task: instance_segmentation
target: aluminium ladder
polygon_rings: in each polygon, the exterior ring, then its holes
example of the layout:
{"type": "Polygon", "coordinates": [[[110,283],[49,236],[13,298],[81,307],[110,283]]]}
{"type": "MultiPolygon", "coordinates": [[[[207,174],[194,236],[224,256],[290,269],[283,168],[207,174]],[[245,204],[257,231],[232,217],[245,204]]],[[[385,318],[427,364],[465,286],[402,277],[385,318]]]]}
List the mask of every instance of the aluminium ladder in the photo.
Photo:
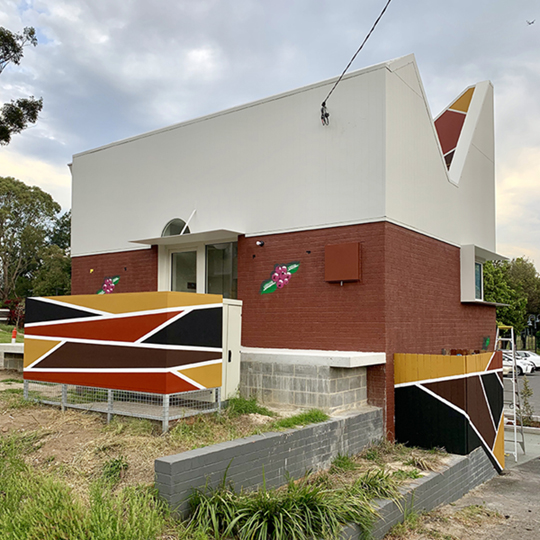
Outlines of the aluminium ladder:
{"type": "Polygon", "coordinates": [[[495,348],[496,352],[505,350],[512,353],[511,391],[507,389],[503,378],[504,398],[504,408],[510,408],[513,412],[513,422],[506,424],[506,414],[505,417],[505,426],[508,425],[512,427],[513,439],[505,439],[505,443],[512,443],[513,447],[513,451],[507,452],[512,455],[517,463],[518,457],[518,444],[520,444],[524,455],[526,453],[522,419],[521,398],[519,389],[519,385],[516,362],[516,350],[514,338],[514,330],[512,326],[499,325],[497,329],[495,348]],[[508,349],[503,349],[503,345],[507,343],[511,344],[508,349]],[[521,440],[518,440],[518,423],[519,425],[519,433],[521,440]]]}

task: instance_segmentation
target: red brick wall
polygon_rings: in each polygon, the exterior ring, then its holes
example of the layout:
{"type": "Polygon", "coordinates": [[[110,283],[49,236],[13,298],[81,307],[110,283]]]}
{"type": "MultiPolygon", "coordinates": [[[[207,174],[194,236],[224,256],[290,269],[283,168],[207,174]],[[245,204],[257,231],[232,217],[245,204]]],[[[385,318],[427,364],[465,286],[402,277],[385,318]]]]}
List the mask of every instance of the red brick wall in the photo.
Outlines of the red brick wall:
{"type": "Polygon", "coordinates": [[[336,350],[384,351],[385,343],[384,308],[384,225],[379,223],[299,232],[253,238],[240,237],[238,245],[238,296],[243,302],[242,344],[247,347],[294,348],[336,350]],[[324,282],[324,251],[327,244],[358,241],[362,243],[362,281],[344,284],[324,282]],[[262,281],[269,280],[275,264],[284,264],[298,260],[301,266],[285,287],[270,294],[261,295],[259,291],[262,281]],[[256,245],[257,239],[265,242],[263,248],[256,245]]]}
{"type": "Polygon", "coordinates": [[[458,248],[389,223],[382,222],[335,228],[239,239],[239,298],[243,300],[243,328],[242,345],[250,347],[357,350],[387,352],[387,365],[368,368],[368,398],[371,403],[386,408],[386,423],[389,434],[393,435],[394,421],[393,358],[394,352],[408,352],[440,354],[442,348],[481,348],[483,336],[490,335],[493,343],[495,324],[495,308],[462,304],[460,300],[460,252],[458,248]],[[324,282],[324,248],[326,244],[356,242],[362,244],[362,278],[360,282],[339,284],[324,282]],[[260,283],[270,278],[274,264],[300,261],[300,268],[284,288],[267,295],[259,294],[260,283]],[[257,239],[265,242],[263,248],[256,245],[257,239]]]}
{"type": "Polygon", "coordinates": [[[120,276],[120,281],[116,286],[114,292],[144,292],[157,290],[157,246],[153,246],[151,249],[147,249],[76,257],[72,258],[72,294],[95,294],[101,287],[105,277],[120,276]]]}

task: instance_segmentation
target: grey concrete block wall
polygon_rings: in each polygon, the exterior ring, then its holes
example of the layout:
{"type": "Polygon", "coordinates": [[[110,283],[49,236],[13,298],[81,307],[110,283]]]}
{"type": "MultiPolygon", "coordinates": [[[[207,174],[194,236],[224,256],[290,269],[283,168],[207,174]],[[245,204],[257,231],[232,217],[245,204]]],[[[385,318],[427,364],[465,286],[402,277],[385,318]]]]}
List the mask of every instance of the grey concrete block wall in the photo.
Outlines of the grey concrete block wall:
{"type": "Polygon", "coordinates": [[[24,346],[22,343],[18,344],[10,344],[0,344],[0,369],[23,371],[23,364],[24,346]]]}
{"type": "Polygon", "coordinates": [[[245,397],[256,397],[260,403],[271,406],[284,406],[306,408],[318,408],[330,413],[342,412],[364,406],[367,402],[367,374],[366,367],[345,368],[322,365],[259,361],[255,360],[248,355],[243,354],[241,364],[240,393],[245,397]]]}
{"type": "MultiPolygon", "coordinates": [[[[373,529],[373,539],[381,539],[395,525],[402,522],[404,518],[404,513],[412,510],[416,512],[429,511],[440,505],[456,501],[472,489],[493,478],[497,473],[493,465],[482,448],[478,448],[467,456],[451,456],[449,466],[441,472],[433,472],[409,484],[407,488],[402,490],[403,498],[397,503],[389,500],[379,501],[379,518],[373,529]]],[[[344,530],[342,537],[353,540],[361,539],[360,531],[354,524],[344,530]]]]}
{"type": "Polygon", "coordinates": [[[183,513],[188,509],[187,499],[194,488],[202,488],[207,484],[214,487],[222,482],[225,474],[236,489],[252,489],[262,485],[264,479],[268,488],[284,485],[288,474],[295,478],[300,477],[310,470],[319,470],[327,468],[338,454],[357,454],[369,444],[383,438],[383,420],[381,408],[367,407],[362,410],[331,419],[325,422],[283,432],[266,433],[223,443],[161,458],[155,461],[156,487],[174,510],[183,513]]]}

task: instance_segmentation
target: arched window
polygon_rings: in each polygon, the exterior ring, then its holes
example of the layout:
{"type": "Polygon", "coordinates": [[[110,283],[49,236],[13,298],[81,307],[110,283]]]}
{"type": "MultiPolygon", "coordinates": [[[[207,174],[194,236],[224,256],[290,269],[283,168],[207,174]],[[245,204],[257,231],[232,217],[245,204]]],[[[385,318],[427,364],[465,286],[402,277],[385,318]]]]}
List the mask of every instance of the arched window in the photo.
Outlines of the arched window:
{"type": "MultiPolygon", "coordinates": [[[[162,237],[178,235],[181,234],[186,224],[181,218],[175,218],[168,222],[163,231],[161,235],[162,237]]],[[[191,230],[187,226],[183,234],[189,234],[191,230]]]]}

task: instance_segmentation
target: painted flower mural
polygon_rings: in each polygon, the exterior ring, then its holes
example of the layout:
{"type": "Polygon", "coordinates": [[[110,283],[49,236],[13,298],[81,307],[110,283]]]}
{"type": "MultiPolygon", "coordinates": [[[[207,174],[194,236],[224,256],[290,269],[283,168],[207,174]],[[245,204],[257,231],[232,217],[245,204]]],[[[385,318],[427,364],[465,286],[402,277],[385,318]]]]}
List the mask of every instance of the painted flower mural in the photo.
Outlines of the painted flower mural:
{"type": "Polygon", "coordinates": [[[113,277],[109,277],[105,278],[102,287],[98,292],[97,290],[97,294],[111,294],[114,290],[115,287],[118,283],[120,279],[120,276],[115,276],[113,277]]]}
{"type": "Polygon", "coordinates": [[[298,271],[301,262],[294,261],[287,264],[276,264],[271,274],[271,279],[262,282],[260,289],[260,294],[267,294],[272,293],[288,284],[292,275],[298,271]]]}

